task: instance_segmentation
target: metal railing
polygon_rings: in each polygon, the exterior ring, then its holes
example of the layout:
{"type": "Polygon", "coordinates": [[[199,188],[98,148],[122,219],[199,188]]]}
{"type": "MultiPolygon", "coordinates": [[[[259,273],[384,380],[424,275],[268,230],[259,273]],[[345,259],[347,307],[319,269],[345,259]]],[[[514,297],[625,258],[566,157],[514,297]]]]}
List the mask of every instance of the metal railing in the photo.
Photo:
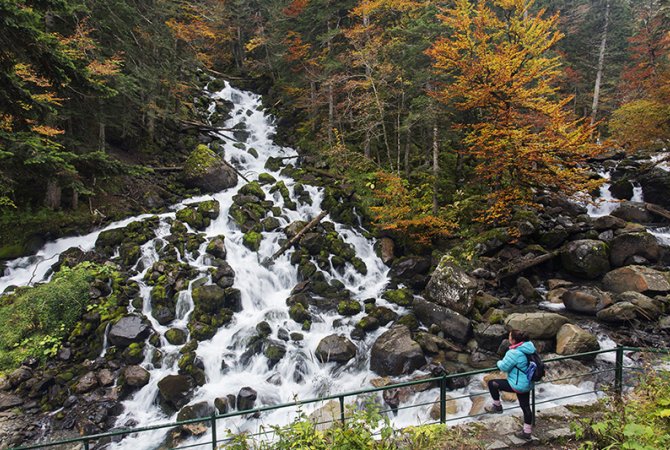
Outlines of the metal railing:
{"type": "MultiPolygon", "coordinates": [[[[418,385],[429,384],[439,388],[439,401],[427,402],[398,407],[379,411],[380,413],[397,412],[404,409],[423,407],[439,403],[439,421],[420,423],[424,425],[449,422],[486,415],[485,411],[447,418],[447,401],[455,401],[466,398],[488,395],[488,391],[470,393],[456,397],[447,397],[449,381],[498,371],[496,367],[421,379],[390,385],[358,390],[335,395],[280,404],[221,414],[214,414],[208,417],[191,419],[182,421],[151,426],[128,429],[119,429],[114,431],[69,439],[14,448],[10,450],[26,450],[46,448],[70,444],[82,444],[84,450],[89,450],[92,444],[110,443],[116,438],[157,430],[195,424],[206,424],[211,430],[211,441],[173,448],[181,449],[210,446],[214,450],[221,444],[232,441],[232,437],[220,438],[217,432],[217,420],[246,416],[255,416],[265,412],[289,408],[301,408],[305,405],[336,400],[339,404],[339,418],[318,422],[317,425],[338,422],[344,424],[351,418],[346,416],[345,399],[394,389],[406,388],[418,385]]],[[[612,389],[615,395],[621,395],[624,387],[624,369],[640,370],[637,366],[624,366],[624,352],[631,352],[668,354],[668,350],[618,346],[612,349],[594,351],[558,357],[544,360],[545,363],[553,363],[571,359],[594,358],[598,355],[615,352],[615,362],[612,367],[580,374],[572,374],[567,377],[553,379],[549,377],[535,384],[531,393],[531,404],[534,418],[537,405],[562,401],[572,398],[605,392],[594,385],[594,389],[564,396],[548,398],[536,401],[536,388],[542,384],[555,383],[568,379],[592,376],[609,372],[614,372],[612,389]]],[[[248,435],[250,437],[270,434],[272,430],[248,435]]],[[[520,408],[516,406],[508,409],[520,408]]]]}

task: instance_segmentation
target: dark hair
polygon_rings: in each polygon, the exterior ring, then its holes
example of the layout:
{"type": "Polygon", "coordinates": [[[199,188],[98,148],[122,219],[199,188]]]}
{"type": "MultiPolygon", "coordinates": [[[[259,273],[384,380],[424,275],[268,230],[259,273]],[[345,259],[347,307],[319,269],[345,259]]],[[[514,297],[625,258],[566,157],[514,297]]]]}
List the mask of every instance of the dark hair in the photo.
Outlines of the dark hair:
{"type": "Polygon", "coordinates": [[[519,329],[514,329],[510,331],[510,333],[515,342],[523,342],[528,341],[528,335],[525,331],[517,330],[519,329]]]}

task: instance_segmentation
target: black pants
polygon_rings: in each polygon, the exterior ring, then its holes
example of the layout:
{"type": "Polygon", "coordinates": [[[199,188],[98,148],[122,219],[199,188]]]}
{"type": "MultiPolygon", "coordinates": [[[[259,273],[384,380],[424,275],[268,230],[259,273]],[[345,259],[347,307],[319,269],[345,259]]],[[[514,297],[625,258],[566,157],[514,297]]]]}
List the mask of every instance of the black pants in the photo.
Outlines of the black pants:
{"type": "Polygon", "coordinates": [[[530,425],[533,423],[533,417],[530,405],[530,392],[521,393],[513,390],[507,380],[503,379],[496,379],[488,381],[488,387],[493,400],[498,401],[500,400],[500,391],[510,392],[515,393],[517,397],[524,416],[524,423],[530,425]]]}

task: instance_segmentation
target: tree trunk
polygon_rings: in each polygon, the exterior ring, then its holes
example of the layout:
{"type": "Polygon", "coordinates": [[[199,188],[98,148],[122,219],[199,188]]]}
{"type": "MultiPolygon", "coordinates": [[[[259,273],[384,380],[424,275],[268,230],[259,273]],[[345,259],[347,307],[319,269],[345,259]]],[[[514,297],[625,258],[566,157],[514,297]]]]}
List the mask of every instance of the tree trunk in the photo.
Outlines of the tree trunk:
{"type": "Polygon", "coordinates": [[[409,161],[411,145],[411,125],[408,125],[406,135],[406,139],[404,155],[404,165],[405,177],[409,179],[410,172],[409,161]]]}
{"type": "Polygon", "coordinates": [[[79,198],[79,194],[77,190],[75,189],[72,190],[71,201],[71,209],[74,210],[78,209],[79,198]]]}
{"type": "Polygon", "coordinates": [[[60,208],[61,204],[62,190],[58,183],[56,179],[50,179],[47,183],[45,199],[45,203],[46,207],[52,210],[56,210],[60,208]]]}
{"type": "Polygon", "coordinates": [[[594,88],[594,92],[591,116],[591,122],[592,127],[596,123],[599,104],[599,99],[604,65],[604,61],[606,49],[609,23],[610,5],[610,0],[606,0],[605,17],[599,52],[597,71],[596,79],[594,88]]]}
{"type": "Polygon", "coordinates": [[[334,98],[332,82],[328,82],[328,130],[327,134],[329,147],[332,147],[334,139],[334,134],[333,136],[335,126],[334,123],[334,98]]]}
{"type": "Polygon", "coordinates": [[[370,132],[367,128],[365,132],[364,145],[364,154],[367,159],[371,158],[370,139],[370,132]]]}
{"type": "Polygon", "coordinates": [[[438,128],[437,123],[434,123],[433,128],[433,165],[432,170],[434,179],[433,182],[433,215],[437,216],[439,207],[438,200],[438,191],[439,169],[439,155],[438,132],[438,128]]]}

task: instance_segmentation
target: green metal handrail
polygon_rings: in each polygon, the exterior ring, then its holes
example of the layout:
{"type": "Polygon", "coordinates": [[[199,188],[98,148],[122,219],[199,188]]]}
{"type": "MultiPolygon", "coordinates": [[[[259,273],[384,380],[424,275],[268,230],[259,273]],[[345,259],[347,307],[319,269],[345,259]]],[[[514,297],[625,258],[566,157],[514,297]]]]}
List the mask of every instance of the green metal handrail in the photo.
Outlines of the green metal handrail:
{"type": "MultiPolygon", "coordinates": [[[[488,368],[399,383],[390,385],[352,391],[324,397],[301,400],[293,402],[256,408],[218,415],[214,414],[205,418],[198,418],[151,426],[118,430],[52,442],[14,448],[9,450],[30,450],[75,443],[82,443],[85,450],[89,450],[89,442],[103,439],[192,424],[209,422],[212,436],[211,443],[213,450],[217,449],[217,443],[230,440],[217,438],[216,420],[256,414],[263,412],[334,400],[338,400],[340,409],[339,422],[345,423],[347,419],[345,415],[345,398],[350,397],[423,384],[437,383],[440,390],[440,418],[439,423],[484,415],[485,413],[476,414],[446,419],[446,403],[447,381],[450,380],[493,372],[498,368],[488,368]]],[[[661,349],[617,346],[616,348],[586,352],[543,360],[547,363],[557,362],[569,359],[591,357],[607,353],[616,352],[614,368],[570,376],[570,378],[581,377],[611,371],[615,371],[614,384],[614,390],[617,395],[621,395],[623,387],[623,372],[626,367],[623,364],[624,352],[639,352],[669,354],[669,350],[661,349]]],[[[532,391],[531,403],[534,417],[535,417],[535,405],[584,395],[589,395],[596,391],[591,391],[535,402],[535,385],[532,391]]],[[[454,400],[488,394],[487,390],[448,399],[454,400]]],[[[541,381],[535,384],[549,383],[563,379],[541,381]]],[[[186,448],[205,445],[201,443],[182,447],[186,448]]],[[[405,409],[422,405],[411,405],[398,409],[405,409]]],[[[323,422],[328,424],[337,420],[323,422]]],[[[264,435],[270,432],[259,433],[264,435]]],[[[438,401],[427,404],[434,404],[438,401]]]]}

